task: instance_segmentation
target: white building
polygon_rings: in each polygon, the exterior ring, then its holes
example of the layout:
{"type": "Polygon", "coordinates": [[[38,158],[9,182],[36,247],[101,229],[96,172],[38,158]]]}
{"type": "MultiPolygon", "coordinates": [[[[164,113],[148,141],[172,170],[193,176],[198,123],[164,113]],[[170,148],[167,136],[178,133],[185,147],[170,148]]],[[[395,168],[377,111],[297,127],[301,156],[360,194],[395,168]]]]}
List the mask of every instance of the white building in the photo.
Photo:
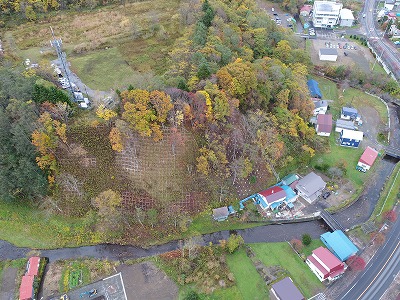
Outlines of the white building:
{"type": "Polygon", "coordinates": [[[328,102],[325,100],[320,100],[318,101],[313,101],[314,105],[313,115],[315,116],[319,114],[325,114],[327,112],[328,106],[328,102]]]}
{"type": "Polygon", "coordinates": [[[388,11],[392,11],[393,10],[396,3],[396,0],[385,0],[384,8],[388,10],[388,11]]]}
{"type": "Polygon", "coordinates": [[[319,50],[319,59],[322,61],[337,61],[338,53],[336,49],[332,48],[323,48],[319,50]]]}
{"type": "Polygon", "coordinates": [[[353,14],[351,10],[345,8],[340,10],[340,26],[345,27],[349,27],[353,26],[354,18],[353,14]]]}
{"type": "Polygon", "coordinates": [[[312,19],[314,27],[323,28],[331,28],[339,23],[340,11],[342,9],[343,5],[339,3],[328,1],[315,1],[313,8],[313,19],[312,19]]]}

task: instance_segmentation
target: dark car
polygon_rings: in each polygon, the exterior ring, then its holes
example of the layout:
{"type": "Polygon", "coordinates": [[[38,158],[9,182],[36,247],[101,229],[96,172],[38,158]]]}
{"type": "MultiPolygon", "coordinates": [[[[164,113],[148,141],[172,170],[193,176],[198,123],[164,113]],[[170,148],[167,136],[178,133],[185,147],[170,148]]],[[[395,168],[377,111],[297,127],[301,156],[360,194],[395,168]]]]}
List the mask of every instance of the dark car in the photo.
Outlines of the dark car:
{"type": "Polygon", "coordinates": [[[328,190],[327,192],[325,192],[322,196],[323,199],[327,199],[331,194],[328,190]]]}

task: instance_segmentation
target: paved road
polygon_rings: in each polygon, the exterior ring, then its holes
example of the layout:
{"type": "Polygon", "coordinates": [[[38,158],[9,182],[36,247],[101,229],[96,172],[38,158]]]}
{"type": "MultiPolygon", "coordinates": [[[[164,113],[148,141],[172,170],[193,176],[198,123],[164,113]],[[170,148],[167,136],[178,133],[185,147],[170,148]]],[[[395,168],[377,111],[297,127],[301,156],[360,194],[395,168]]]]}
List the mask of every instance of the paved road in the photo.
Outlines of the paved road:
{"type": "Polygon", "coordinates": [[[377,254],[373,258],[368,265],[368,268],[355,279],[349,290],[342,294],[336,299],[345,300],[364,300],[379,299],[389,287],[395,277],[400,271],[400,220],[399,218],[392,228],[390,234],[387,235],[387,241],[377,254]]]}
{"type": "MultiPolygon", "coordinates": [[[[157,255],[166,252],[177,249],[181,246],[179,241],[173,241],[162,245],[155,246],[145,249],[139,247],[118,245],[104,244],[90,246],[49,250],[42,250],[40,255],[48,257],[50,261],[87,257],[103,259],[118,260],[133,259],[157,255]]],[[[300,239],[302,234],[308,233],[314,238],[318,238],[321,234],[327,231],[320,221],[310,221],[310,222],[270,225],[234,231],[241,235],[246,243],[273,242],[279,242],[288,241],[294,238],[300,239]]],[[[0,240],[0,260],[25,258],[32,249],[16,247],[5,241],[0,240]]],[[[207,245],[211,242],[214,244],[218,244],[220,240],[228,239],[231,231],[222,231],[203,235],[199,240],[199,244],[203,245],[207,245]]]]}
{"type": "Polygon", "coordinates": [[[384,32],[376,28],[376,24],[375,20],[376,16],[374,13],[376,6],[376,0],[365,0],[365,4],[363,10],[360,15],[365,14],[365,18],[361,18],[361,23],[363,27],[364,33],[369,41],[371,46],[377,51],[378,55],[384,60],[386,64],[391,70],[394,76],[400,81],[400,55],[398,50],[394,47],[393,43],[384,37],[384,32]]]}

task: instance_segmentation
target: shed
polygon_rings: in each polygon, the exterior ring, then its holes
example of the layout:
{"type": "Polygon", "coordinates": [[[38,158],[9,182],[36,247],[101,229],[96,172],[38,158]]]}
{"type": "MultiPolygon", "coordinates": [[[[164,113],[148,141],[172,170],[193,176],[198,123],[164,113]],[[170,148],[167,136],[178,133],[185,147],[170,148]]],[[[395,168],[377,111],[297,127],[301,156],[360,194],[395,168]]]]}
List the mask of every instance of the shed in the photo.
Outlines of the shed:
{"type": "Polygon", "coordinates": [[[353,130],[358,129],[354,124],[354,122],[349,120],[343,120],[339,119],[336,121],[336,125],[335,130],[337,132],[341,132],[343,128],[344,129],[353,130]]]}
{"type": "Polygon", "coordinates": [[[358,167],[363,169],[364,170],[369,170],[372,166],[378,155],[378,151],[368,146],[360,158],[357,164],[358,167]]]}
{"type": "Polygon", "coordinates": [[[341,119],[348,120],[355,120],[359,119],[358,110],[352,107],[342,107],[341,114],[341,119]]]}
{"type": "Polygon", "coordinates": [[[318,114],[317,116],[317,120],[316,129],[317,135],[324,136],[330,136],[330,134],[332,130],[332,115],[328,114],[318,114]]]}
{"type": "Polygon", "coordinates": [[[336,49],[332,48],[323,48],[319,50],[319,59],[322,61],[337,61],[338,53],[336,49]]]}
{"type": "Polygon", "coordinates": [[[340,134],[340,145],[343,146],[349,147],[358,148],[358,147],[360,143],[363,139],[363,132],[359,131],[358,131],[343,129],[340,134]]]}
{"type": "Polygon", "coordinates": [[[287,277],[272,285],[271,290],[271,299],[276,300],[304,300],[305,298],[297,288],[290,277],[287,277]]]}
{"type": "Polygon", "coordinates": [[[351,10],[344,8],[340,10],[340,26],[345,27],[349,27],[353,26],[354,19],[355,19],[351,10]]]}
{"type": "Polygon", "coordinates": [[[320,90],[318,82],[312,79],[311,79],[307,81],[307,86],[308,86],[311,97],[317,98],[321,99],[322,98],[322,94],[320,90]]]}
{"type": "Polygon", "coordinates": [[[350,257],[354,255],[358,252],[358,249],[350,240],[341,230],[337,230],[333,232],[327,232],[321,235],[320,238],[327,248],[338,258],[343,262],[347,260],[350,257]]]}
{"type": "Polygon", "coordinates": [[[288,186],[292,184],[294,182],[299,179],[299,176],[295,174],[288,174],[288,175],[284,177],[281,181],[283,185],[287,185],[288,186]]]}
{"type": "Polygon", "coordinates": [[[213,216],[214,220],[219,221],[223,221],[227,219],[229,215],[228,207],[221,207],[219,208],[213,209],[213,216]]]}

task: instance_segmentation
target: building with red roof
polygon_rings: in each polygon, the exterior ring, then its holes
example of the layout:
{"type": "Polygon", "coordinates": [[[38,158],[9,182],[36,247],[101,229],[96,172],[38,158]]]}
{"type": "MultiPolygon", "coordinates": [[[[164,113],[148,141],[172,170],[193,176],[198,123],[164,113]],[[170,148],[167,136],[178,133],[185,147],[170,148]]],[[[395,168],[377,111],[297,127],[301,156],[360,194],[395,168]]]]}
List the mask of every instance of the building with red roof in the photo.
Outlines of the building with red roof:
{"type": "Polygon", "coordinates": [[[306,5],[308,4],[304,5],[302,8],[301,6],[300,13],[301,16],[305,16],[305,17],[309,16],[312,10],[312,5],[306,5]]]}
{"type": "Polygon", "coordinates": [[[22,278],[21,284],[20,287],[19,299],[22,300],[31,300],[35,299],[34,294],[33,284],[34,280],[34,276],[24,275],[22,278]]]}
{"type": "Polygon", "coordinates": [[[330,136],[332,129],[332,115],[328,114],[318,114],[317,116],[317,120],[316,129],[317,135],[324,136],[330,136]]]}
{"type": "Polygon", "coordinates": [[[378,151],[368,146],[360,158],[357,164],[357,167],[361,168],[364,171],[369,170],[372,166],[378,155],[378,151]]]}
{"type": "Polygon", "coordinates": [[[39,267],[40,257],[30,257],[28,261],[26,275],[33,276],[37,276],[38,274],[39,267]]]}
{"type": "Polygon", "coordinates": [[[306,262],[315,275],[316,275],[321,282],[327,280],[330,282],[335,280],[342,276],[345,271],[345,264],[342,262],[333,254],[327,249],[321,246],[313,251],[311,255],[307,258],[306,262]]]}
{"type": "Polygon", "coordinates": [[[269,188],[268,189],[258,193],[259,196],[258,199],[260,203],[258,203],[264,210],[270,208],[274,209],[283,203],[283,202],[286,198],[286,193],[284,189],[282,187],[278,186],[274,186],[269,188]]]}

